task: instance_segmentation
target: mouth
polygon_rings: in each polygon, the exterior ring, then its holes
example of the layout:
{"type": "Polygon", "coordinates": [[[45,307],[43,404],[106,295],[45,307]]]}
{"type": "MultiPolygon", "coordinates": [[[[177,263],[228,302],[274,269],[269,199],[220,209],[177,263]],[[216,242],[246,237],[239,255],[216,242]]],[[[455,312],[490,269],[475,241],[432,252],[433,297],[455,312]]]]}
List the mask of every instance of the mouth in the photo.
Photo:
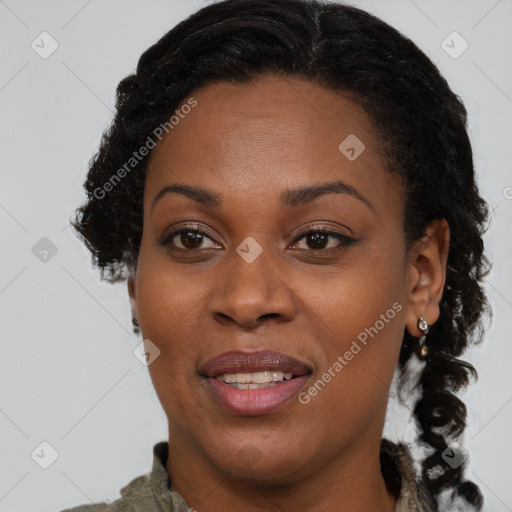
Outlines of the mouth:
{"type": "Polygon", "coordinates": [[[307,364],[289,356],[275,352],[266,351],[250,352],[233,351],[222,354],[209,361],[200,368],[199,373],[207,381],[212,397],[226,409],[235,414],[253,416],[273,412],[287,404],[300,391],[312,374],[312,369],[307,364]]]}

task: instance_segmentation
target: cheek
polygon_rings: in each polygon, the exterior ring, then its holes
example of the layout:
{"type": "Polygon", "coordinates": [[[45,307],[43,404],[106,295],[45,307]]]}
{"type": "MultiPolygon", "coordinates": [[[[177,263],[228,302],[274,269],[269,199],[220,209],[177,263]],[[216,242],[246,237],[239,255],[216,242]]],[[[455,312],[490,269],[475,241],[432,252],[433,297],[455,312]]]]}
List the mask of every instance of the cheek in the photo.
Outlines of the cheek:
{"type": "Polygon", "coordinates": [[[316,375],[317,379],[307,391],[303,399],[319,412],[329,410],[329,415],[342,418],[349,410],[354,415],[360,414],[365,415],[385,402],[396,366],[403,335],[405,311],[402,262],[396,250],[385,249],[378,251],[361,251],[361,256],[355,263],[340,269],[339,273],[321,281],[311,276],[302,281],[303,303],[307,305],[308,323],[312,326],[316,324],[323,332],[322,339],[317,340],[322,348],[323,356],[316,375]]]}
{"type": "Polygon", "coordinates": [[[137,285],[137,305],[141,329],[144,339],[148,339],[158,347],[159,356],[147,367],[156,393],[168,417],[174,417],[177,412],[197,399],[193,396],[191,386],[197,378],[195,356],[199,349],[198,345],[199,333],[204,322],[204,315],[200,315],[204,293],[199,282],[184,279],[183,273],[169,271],[164,264],[152,265],[150,261],[141,257],[137,285]]]}
{"type": "MultiPolygon", "coordinates": [[[[203,313],[205,297],[208,291],[209,284],[207,280],[175,266],[171,268],[168,259],[164,256],[151,254],[141,248],[137,278],[137,308],[143,336],[157,345],[161,352],[161,361],[177,375],[186,366],[181,364],[189,360],[198,349],[194,345],[198,339],[198,335],[206,319],[203,313]]],[[[156,370],[158,365],[150,365],[150,372],[156,370]]]]}
{"type": "Polygon", "coordinates": [[[143,236],[139,257],[137,275],[137,307],[142,325],[151,330],[164,328],[167,323],[167,330],[174,329],[186,324],[188,318],[192,316],[197,308],[197,304],[204,293],[204,281],[196,277],[184,266],[170,263],[171,262],[164,248],[152,246],[148,235],[147,239],[143,236]]]}
{"type": "MultiPolygon", "coordinates": [[[[314,318],[333,335],[326,340],[332,349],[339,349],[339,342],[353,339],[376,323],[379,330],[390,332],[400,321],[397,309],[402,309],[405,298],[403,266],[398,253],[390,247],[381,247],[372,241],[372,246],[361,248],[337,269],[328,272],[312,271],[303,273],[294,288],[311,317],[309,323],[314,326],[314,318]],[[401,304],[393,309],[395,303],[401,304]],[[386,329],[382,329],[384,320],[386,329]],[[381,314],[386,317],[381,321],[381,314]]],[[[401,331],[399,327],[394,329],[394,334],[401,331]]]]}

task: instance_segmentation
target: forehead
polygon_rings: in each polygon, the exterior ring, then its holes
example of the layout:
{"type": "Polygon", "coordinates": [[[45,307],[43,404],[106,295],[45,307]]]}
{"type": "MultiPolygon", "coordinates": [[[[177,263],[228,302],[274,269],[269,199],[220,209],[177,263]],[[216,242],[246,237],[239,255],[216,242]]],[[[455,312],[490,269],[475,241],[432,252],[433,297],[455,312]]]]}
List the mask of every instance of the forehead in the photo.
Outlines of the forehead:
{"type": "Polygon", "coordinates": [[[160,141],[152,152],[148,165],[146,180],[147,196],[157,194],[160,188],[172,182],[185,182],[192,185],[211,185],[231,194],[265,192],[325,181],[341,179],[363,190],[373,188],[377,195],[389,186],[394,186],[393,181],[383,167],[378,136],[369,117],[360,105],[344,94],[303,79],[270,75],[242,85],[216,81],[190,94],[198,104],[188,113],[182,116],[178,124],[160,141]]]}

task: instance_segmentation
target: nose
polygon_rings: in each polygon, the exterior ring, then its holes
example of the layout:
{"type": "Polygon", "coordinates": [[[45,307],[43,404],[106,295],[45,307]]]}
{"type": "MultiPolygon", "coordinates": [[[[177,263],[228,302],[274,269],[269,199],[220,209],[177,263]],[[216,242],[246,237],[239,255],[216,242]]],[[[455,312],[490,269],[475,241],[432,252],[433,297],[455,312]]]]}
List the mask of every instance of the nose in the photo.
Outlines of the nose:
{"type": "Polygon", "coordinates": [[[230,324],[234,323],[245,328],[254,328],[271,318],[275,321],[290,321],[295,317],[296,307],[293,298],[293,293],[275,266],[271,264],[271,255],[267,254],[271,251],[264,251],[254,262],[248,263],[235,252],[230,258],[230,269],[226,276],[214,287],[211,294],[209,304],[210,313],[216,321],[222,324],[230,324]]]}

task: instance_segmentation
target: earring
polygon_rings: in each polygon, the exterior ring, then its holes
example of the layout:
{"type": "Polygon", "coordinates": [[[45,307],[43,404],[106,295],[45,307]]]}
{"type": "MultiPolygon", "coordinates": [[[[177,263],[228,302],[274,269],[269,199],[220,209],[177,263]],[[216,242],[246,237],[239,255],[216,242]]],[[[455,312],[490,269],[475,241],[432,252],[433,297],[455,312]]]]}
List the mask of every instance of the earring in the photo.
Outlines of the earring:
{"type": "Polygon", "coordinates": [[[417,325],[419,330],[425,335],[429,332],[429,325],[425,319],[421,316],[418,318],[417,325]]]}
{"type": "Polygon", "coordinates": [[[133,326],[138,327],[139,325],[138,319],[136,317],[135,312],[132,308],[132,322],[133,326]]]}
{"type": "Polygon", "coordinates": [[[417,322],[418,329],[422,332],[423,336],[420,338],[418,348],[418,356],[421,360],[425,360],[428,354],[428,348],[426,345],[426,335],[429,331],[430,326],[426,320],[420,315],[417,322]]]}

